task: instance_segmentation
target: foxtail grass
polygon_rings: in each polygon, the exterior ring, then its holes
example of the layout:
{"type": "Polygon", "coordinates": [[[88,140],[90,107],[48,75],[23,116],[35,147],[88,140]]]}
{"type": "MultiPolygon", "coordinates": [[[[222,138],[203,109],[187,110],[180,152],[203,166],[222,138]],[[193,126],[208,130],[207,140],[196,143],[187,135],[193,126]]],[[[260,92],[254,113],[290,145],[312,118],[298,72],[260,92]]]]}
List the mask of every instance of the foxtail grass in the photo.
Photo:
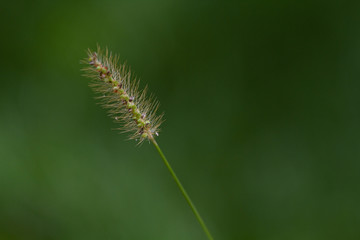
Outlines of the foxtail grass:
{"type": "Polygon", "coordinates": [[[132,75],[129,67],[119,62],[118,56],[114,55],[106,49],[104,53],[98,46],[97,51],[87,50],[87,58],[81,61],[86,66],[82,69],[84,72],[84,76],[91,78],[90,86],[98,95],[98,99],[101,105],[108,110],[109,115],[113,118],[115,122],[119,123],[119,128],[122,132],[129,133],[129,138],[137,140],[139,144],[147,140],[153,144],[163,161],[184,197],[202,228],[208,239],[212,240],[213,238],[198,211],[159,146],[155,138],[159,136],[160,126],[163,121],[163,114],[158,114],[159,102],[155,99],[153,95],[148,96],[146,88],[142,90],[139,89],[139,81],[132,75]]]}

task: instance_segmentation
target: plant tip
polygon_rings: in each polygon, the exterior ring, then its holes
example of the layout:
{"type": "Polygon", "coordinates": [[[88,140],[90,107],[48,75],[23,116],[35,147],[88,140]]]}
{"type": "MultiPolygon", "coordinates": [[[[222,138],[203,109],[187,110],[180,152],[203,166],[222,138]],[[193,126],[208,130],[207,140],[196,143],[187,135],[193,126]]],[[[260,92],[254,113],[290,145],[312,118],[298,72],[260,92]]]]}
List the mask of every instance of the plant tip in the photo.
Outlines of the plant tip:
{"type": "Polygon", "coordinates": [[[130,139],[138,139],[140,143],[147,139],[150,140],[159,135],[159,127],[163,121],[163,114],[155,115],[159,106],[159,102],[153,99],[148,99],[146,95],[146,90],[139,91],[139,81],[133,78],[129,69],[125,64],[119,64],[119,59],[116,55],[114,56],[106,49],[105,53],[98,47],[96,52],[88,50],[88,57],[82,62],[89,65],[83,69],[86,76],[92,79],[90,85],[96,93],[102,94],[101,103],[103,107],[108,109],[109,114],[117,121],[121,121],[122,125],[121,129],[125,132],[132,132],[130,139]]]}

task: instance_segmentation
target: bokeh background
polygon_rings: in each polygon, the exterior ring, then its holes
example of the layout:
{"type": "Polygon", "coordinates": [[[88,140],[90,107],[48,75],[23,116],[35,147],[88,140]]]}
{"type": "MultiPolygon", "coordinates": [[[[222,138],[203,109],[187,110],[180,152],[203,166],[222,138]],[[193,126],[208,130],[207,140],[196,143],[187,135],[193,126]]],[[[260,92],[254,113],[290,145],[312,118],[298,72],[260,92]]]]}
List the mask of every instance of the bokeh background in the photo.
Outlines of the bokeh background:
{"type": "Polygon", "coordinates": [[[31,239],[131,239],[178,240],[207,239],[155,150],[149,143],[137,148],[135,141],[126,141],[126,136],[110,130],[117,127],[96,102],[87,79],[81,76],[80,63],[87,48],[95,48],[97,43],[108,47],[126,61],[160,101],[167,118],[158,141],[198,208],[215,239],[298,240],[360,239],[360,126],[360,1],[282,1],[250,0],[230,1],[170,1],[158,0],[112,1],[14,1],[1,2],[0,13],[1,26],[0,89],[0,240],[31,239]]]}

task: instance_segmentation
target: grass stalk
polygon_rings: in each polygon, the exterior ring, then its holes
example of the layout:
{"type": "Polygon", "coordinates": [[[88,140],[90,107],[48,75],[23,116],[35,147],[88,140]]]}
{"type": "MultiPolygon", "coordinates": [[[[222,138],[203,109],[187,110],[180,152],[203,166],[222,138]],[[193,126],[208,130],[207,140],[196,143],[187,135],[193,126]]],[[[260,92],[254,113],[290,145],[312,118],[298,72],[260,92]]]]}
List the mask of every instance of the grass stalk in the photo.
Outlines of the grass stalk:
{"type": "Polygon", "coordinates": [[[181,192],[191,209],[202,228],[209,240],[213,240],[213,238],[208,229],[200,214],[199,213],[191,199],[184,188],[177,176],[172,168],[170,164],[167,160],[164,154],[154,138],[149,139],[153,144],[157,150],[163,161],[177,185],[181,192]]]}

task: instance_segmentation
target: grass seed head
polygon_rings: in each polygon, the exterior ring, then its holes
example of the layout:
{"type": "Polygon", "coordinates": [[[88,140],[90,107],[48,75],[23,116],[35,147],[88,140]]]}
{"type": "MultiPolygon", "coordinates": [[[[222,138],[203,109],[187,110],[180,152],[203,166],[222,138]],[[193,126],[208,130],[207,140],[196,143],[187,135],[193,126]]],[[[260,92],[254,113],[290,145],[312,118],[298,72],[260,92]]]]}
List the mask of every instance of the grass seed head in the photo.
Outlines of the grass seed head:
{"type": "Polygon", "coordinates": [[[107,109],[109,114],[114,120],[122,125],[119,129],[130,134],[130,138],[138,140],[140,143],[147,139],[149,140],[155,136],[158,136],[159,128],[162,122],[163,114],[156,115],[160,103],[152,96],[147,97],[147,87],[143,91],[139,90],[139,81],[131,75],[130,68],[123,64],[119,64],[119,57],[112,55],[106,48],[105,53],[98,46],[97,51],[87,50],[88,57],[81,62],[87,65],[83,69],[86,77],[91,78],[90,86],[95,92],[99,94],[98,98],[102,106],[107,109]]]}

